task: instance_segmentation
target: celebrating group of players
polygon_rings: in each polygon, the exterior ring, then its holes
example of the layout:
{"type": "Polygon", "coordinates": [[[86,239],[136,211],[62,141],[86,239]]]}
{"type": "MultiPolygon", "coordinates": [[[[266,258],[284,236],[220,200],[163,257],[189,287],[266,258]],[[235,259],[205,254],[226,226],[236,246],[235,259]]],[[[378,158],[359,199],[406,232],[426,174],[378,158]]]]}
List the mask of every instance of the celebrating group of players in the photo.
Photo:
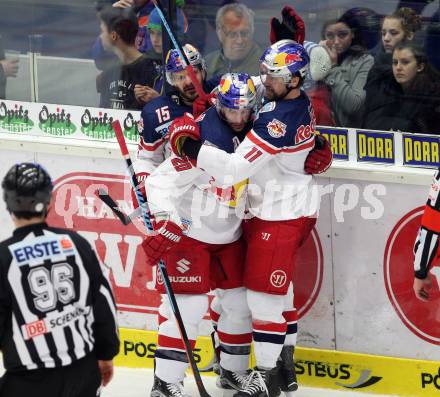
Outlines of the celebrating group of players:
{"type": "MultiPolygon", "coordinates": [[[[317,205],[312,174],[325,171],[331,164],[332,156],[327,141],[315,135],[315,118],[311,104],[301,87],[311,61],[304,47],[295,40],[277,37],[272,31],[273,44],[260,57],[260,76],[250,76],[246,73],[227,73],[215,80],[206,81],[205,63],[200,53],[192,46],[186,43],[184,51],[195,72],[196,82],[192,80],[177,50],[170,50],[166,59],[166,79],[175,92],[155,99],[144,107],[140,127],[140,142],[135,168],[155,222],[156,233],[147,236],[142,245],[151,267],[164,260],[190,342],[194,345],[200,323],[209,306],[207,293],[215,290],[215,297],[209,308],[219,342],[219,370],[218,387],[235,390],[235,396],[278,396],[283,391],[289,394],[297,389],[293,358],[297,329],[297,315],[293,302],[293,273],[296,254],[316,223],[317,205]],[[248,370],[250,349],[253,340],[257,367],[248,370]],[[196,89],[198,84],[212,94],[199,96],[196,89]]],[[[158,347],[155,354],[155,372],[151,397],[183,397],[183,382],[188,362],[161,275],[157,273],[157,289],[162,295],[159,317],[158,347]]]]}
{"type": "MultiPolygon", "coordinates": [[[[188,43],[183,49],[195,73],[190,74],[177,49],[170,50],[166,58],[166,78],[174,90],[149,102],[141,112],[139,149],[135,166],[138,178],[138,189],[142,189],[154,219],[155,233],[148,234],[142,244],[149,265],[154,266],[163,258],[190,343],[193,348],[204,313],[210,311],[218,347],[218,387],[231,390],[239,397],[276,397],[283,392],[288,396],[298,389],[293,358],[297,332],[297,313],[295,309],[293,277],[296,255],[315,225],[319,202],[312,175],[324,172],[333,160],[327,141],[315,133],[315,119],[313,109],[302,87],[311,59],[300,42],[304,32],[284,27],[271,32],[271,44],[260,57],[260,76],[251,76],[246,73],[229,73],[212,80],[206,81],[206,66],[200,53],[188,43]],[[257,367],[249,369],[250,345],[253,341],[257,367]],[[211,290],[216,295],[209,306],[208,294],[211,290]]],[[[0,396],[39,394],[49,396],[95,396],[113,377],[113,359],[119,348],[115,305],[110,285],[102,273],[98,259],[87,241],[74,232],[50,227],[45,223],[53,187],[50,177],[41,166],[23,162],[12,167],[2,181],[3,196],[16,227],[13,236],[0,244],[0,340],[6,371],[0,382],[0,396]]],[[[158,272],[155,285],[163,297],[159,312],[159,330],[152,397],[183,397],[185,371],[188,366],[185,345],[174,317],[175,309],[166,292],[162,275],[158,272]]],[[[440,173],[436,173],[415,247],[415,292],[419,299],[428,300],[432,282],[428,272],[438,249],[440,229],[440,173]]],[[[282,13],[296,28],[294,11],[286,6],[282,13]]]]}

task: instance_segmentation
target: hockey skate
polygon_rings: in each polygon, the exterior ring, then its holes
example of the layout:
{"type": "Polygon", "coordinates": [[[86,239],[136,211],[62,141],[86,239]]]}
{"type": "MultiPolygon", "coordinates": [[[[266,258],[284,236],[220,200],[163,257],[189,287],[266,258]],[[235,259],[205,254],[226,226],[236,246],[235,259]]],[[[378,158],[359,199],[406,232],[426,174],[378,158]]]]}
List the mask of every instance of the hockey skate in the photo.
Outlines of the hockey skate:
{"type": "Polygon", "coordinates": [[[283,346],[280,356],[277,363],[277,379],[281,390],[285,393],[286,397],[293,397],[295,392],[298,388],[293,356],[294,350],[294,346],[283,346]]]}
{"type": "Polygon", "coordinates": [[[220,366],[220,373],[216,380],[216,384],[218,388],[230,390],[235,390],[239,391],[244,389],[247,384],[247,382],[250,371],[244,373],[240,373],[231,371],[225,369],[220,366]]]}
{"type": "Polygon", "coordinates": [[[270,370],[259,369],[257,366],[253,371],[251,371],[247,377],[245,386],[243,390],[241,390],[234,394],[234,397],[277,397],[280,393],[279,388],[277,384],[277,367],[270,370]]]}
{"type": "Polygon", "coordinates": [[[189,397],[184,395],[183,390],[183,382],[173,383],[169,383],[162,380],[155,375],[154,380],[153,386],[149,397],[189,397]]]}

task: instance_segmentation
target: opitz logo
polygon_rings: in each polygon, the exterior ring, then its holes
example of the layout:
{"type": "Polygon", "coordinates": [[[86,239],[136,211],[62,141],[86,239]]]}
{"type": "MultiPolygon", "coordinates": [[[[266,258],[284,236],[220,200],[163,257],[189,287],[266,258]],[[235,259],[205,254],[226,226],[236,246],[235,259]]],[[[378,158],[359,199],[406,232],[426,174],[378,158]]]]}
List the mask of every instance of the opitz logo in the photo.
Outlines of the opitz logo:
{"type": "Polygon", "coordinates": [[[186,272],[190,269],[189,264],[190,266],[190,261],[189,261],[184,258],[183,258],[176,263],[177,265],[176,269],[182,274],[186,272]]]}
{"type": "Polygon", "coordinates": [[[286,283],[287,279],[287,276],[285,272],[281,270],[275,270],[270,276],[270,281],[271,285],[275,287],[275,288],[279,288],[283,287],[286,283]]]}

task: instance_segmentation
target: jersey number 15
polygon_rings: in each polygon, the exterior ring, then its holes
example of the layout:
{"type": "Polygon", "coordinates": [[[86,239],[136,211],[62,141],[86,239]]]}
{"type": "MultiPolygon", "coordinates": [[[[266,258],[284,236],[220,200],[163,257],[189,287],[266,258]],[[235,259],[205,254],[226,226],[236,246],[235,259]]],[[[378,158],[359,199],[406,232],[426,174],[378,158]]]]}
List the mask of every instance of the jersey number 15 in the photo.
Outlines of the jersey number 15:
{"type": "Polygon", "coordinates": [[[171,118],[169,108],[168,106],[164,106],[155,110],[156,113],[158,118],[158,122],[161,123],[168,121],[171,118]]]}

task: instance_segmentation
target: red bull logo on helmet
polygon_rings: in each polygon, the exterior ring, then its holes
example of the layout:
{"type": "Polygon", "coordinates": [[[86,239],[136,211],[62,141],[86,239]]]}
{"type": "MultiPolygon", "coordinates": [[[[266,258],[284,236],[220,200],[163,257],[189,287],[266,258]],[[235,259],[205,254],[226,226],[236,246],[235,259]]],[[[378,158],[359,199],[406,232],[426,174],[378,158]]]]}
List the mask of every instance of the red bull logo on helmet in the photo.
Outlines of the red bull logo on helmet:
{"type": "Polygon", "coordinates": [[[291,54],[284,52],[277,54],[274,58],[274,65],[279,66],[287,66],[295,62],[299,62],[303,61],[302,57],[298,54],[295,53],[291,54]]]}
{"type": "Polygon", "coordinates": [[[229,79],[223,79],[220,81],[219,88],[219,89],[222,94],[226,94],[230,88],[231,86],[231,80],[229,79]]]}

